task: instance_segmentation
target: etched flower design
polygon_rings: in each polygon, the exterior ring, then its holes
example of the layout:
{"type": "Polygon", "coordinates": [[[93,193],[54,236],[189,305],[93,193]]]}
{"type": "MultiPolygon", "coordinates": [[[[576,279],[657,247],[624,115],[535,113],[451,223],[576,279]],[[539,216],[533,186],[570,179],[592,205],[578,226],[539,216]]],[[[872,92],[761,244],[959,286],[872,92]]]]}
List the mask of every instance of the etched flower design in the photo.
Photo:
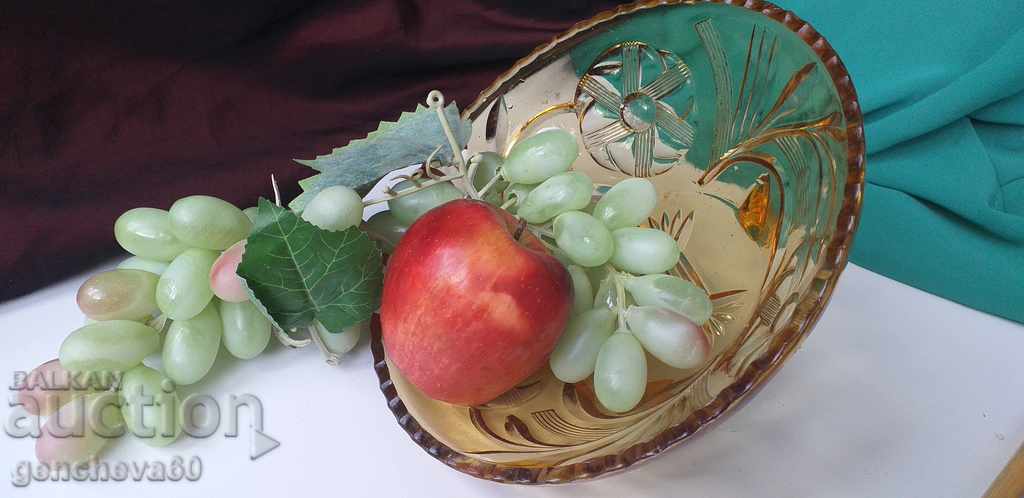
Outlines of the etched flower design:
{"type": "Polygon", "coordinates": [[[575,106],[579,119],[584,145],[595,160],[604,167],[638,177],[649,177],[665,172],[681,158],[693,143],[694,129],[687,119],[693,108],[693,84],[689,68],[681,58],[669,51],[659,50],[641,42],[629,41],[614,46],[605,51],[579,80],[575,98],[575,106]]]}

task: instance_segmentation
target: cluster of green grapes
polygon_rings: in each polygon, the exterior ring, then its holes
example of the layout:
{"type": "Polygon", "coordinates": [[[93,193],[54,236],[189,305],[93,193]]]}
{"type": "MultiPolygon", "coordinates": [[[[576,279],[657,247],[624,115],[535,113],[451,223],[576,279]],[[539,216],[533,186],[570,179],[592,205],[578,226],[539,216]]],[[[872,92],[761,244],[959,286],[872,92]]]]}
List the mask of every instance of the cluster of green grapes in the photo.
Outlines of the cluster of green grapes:
{"type": "MultiPolygon", "coordinates": [[[[70,334],[60,347],[59,359],[40,365],[32,375],[61,379],[59,387],[21,391],[22,403],[29,412],[43,415],[67,409],[61,420],[75,420],[83,410],[69,401],[84,396],[85,405],[95,405],[116,391],[119,410],[102,412],[105,426],[125,425],[128,431],[159,447],[175,442],[181,431],[177,386],[198,383],[212,368],[221,346],[238,359],[253,359],[267,348],[274,326],[251,300],[237,272],[256,214],[256,208],[240,209],[223,200],[207,196],[190,196],[176,201],[170,209],[138,208],[127,211],[115,223],[115,238],[132,256],[112,270],[90,277],[78,291],[78,305],[90,323],[70,334]],[[80,373],[123,372],[119,383],[94,382],[88,389],[71,389],[72,376],[80,373]],[[161,371],[144,365],[142,360],[159,351],[161,371]]],[[[665,273],[677,264],[680,254],[677,242],[661,230],[638,227],[647,221],[658,201],[654,185],[646,179],[627,179],[611,187],[594,203],[594,185],[586,174],[569,170],[578,153],[576,139],[566,131],[552,128],[519,141],[505,157],[492,153],[478,154],[472,162],[469,194],[515,213],[567,268],[574,288],[573,315],[550,358],[551,369],[560,380],[575,384],[593,375],[596,396],[607,409],[618,412],[632,410],[642,399],[647,383],[646,352],[670,366],[687,370],[704,364],[711,345],[702,328],[712,313],[707,293],[685,280],[665,273]]],[[[390,253],[411,224],[430,209],[467,195],[447,181],[424,186],[414,179],[396,184],[388,209],[372,216],[362,227],[390,253]]],[[[337,185],[320,191],[304,208],[300,217],[323,230],[343,230],[361,223],[365,203],[354,189],[337,185]]],[[[46,436],[37,441],[37,456],[43,462],[80,462],[94,456],[108,439],[89,433],[81,440],[46,436]]],[[[330,353],[341,354],[355,347],[366,323],[333,334],[317,322],[314,330],[330,353]]]]}
{"type": "Polygon", "coordinates": [[[648,179],[633,178],[616,183],[593,203],[594,185],[586,174],[569,170],[578,152],[575,137],[563,130],[550,128],[516,143],[504,159],[494,154],[481,158],[482,175],[474,179],[478,185],[505,183],[502,205],[530,224],[532,230],[566,266],[572,278],[574,290],[573,316],[549,360],[554,375],[566,383],[579,382],[592,375],[597,398],[608,409],[619,413],[634,408],[642,398],[647,385],[647,362],[644,350],[669,366],[686,370],[702,365],[710,353],[710,343],[701,326],[711,317],[712,305],[706,292],[686,280],[666,273],[678,263],[680,253],[677,241],[661,230],[638,227],[648,220],[657,203],[657,190],[648,179]]]}
{"type": "MultiPolygon", "coordinates": [[[[122,214],[114,224],[115,239],[131,256],[112,270],[93,275],[80,287],[76,300],[88,323],[73,332],[62,342],[58,359],[41,364],[28,377],[51,381],[19,393],[21,403],[29,413],[46,416],[60,409],[60,426],[98,411],[106,428],[121,426],[153,446],[165,446],[177,440],[182,429],[176,386],[197,383],[210,371],[222,346],[237,359],[251,359],[262,353],[270,341],[273,325],[251,300],[236,272],[256,215],[256,207],[242,210],[224,200],[207,196],[189,196],[176,201],[169,210],[137,207],[122,214]],[[160,353],[160,371],[143,364],[145,357],[160,353]],[[121,409],[107,410],[97,404],[106,403],[121,409]],[[85,373],[90,382],[73,382],[85,373]]],[[[346,187],[333,187],[317,194],[302,213],[303,218],[324,230],[342,230],[361,222],[363,201],[355,191],[346,187]]],[[[36,448],[39,461],[77,463],[93,457],[108,439],[95,427],[76,438],[58,437],[48,420],[36,448]]],[[[331,333],[317,322],[316,331],[329,351],[340,354],[354,348],[366,324],[360,324],[340,333],[331,333]]]]}
{"type": "MultiPolygon", "coordinates": [[[[710,341],[701,326],[711,317],[712,305],[706,292],[685,279],[666,274],[680,259],[679,243],[661,230],[638,227],[646,222],[657,205],[657,190],[649,180],[637,178],[624,180],[611,187],[594,203],[594,185],[587,174],[569,170],[578,154],[577,140],[569,132],[556,128],[544,130],[516,143],[505,157],[489,152],[478,154],[470,182],[482,200],[503,207],[527,222],[530,229],[566,267],[573,281],[574,295],[573,315],[550,358],[550,366],[557,378],[568,383],[581,382],[592,375],[598,400],[608,409],[619,413],[633,409],[643,397],[647,383],[647,352],[672,368],[689,369],[701,366],[710,354],[710,341]]],[[[367,231],[381,241],[386,251],[392,251],[408,227],[423,213],[452,200],[463,198],[465,194],[450,183],[440,183],[388,202],[390,210],[375,214],[367,223],[367,231]]],[[[416,187],[407,180],[395,186],[399,190],[416,187]]]]}

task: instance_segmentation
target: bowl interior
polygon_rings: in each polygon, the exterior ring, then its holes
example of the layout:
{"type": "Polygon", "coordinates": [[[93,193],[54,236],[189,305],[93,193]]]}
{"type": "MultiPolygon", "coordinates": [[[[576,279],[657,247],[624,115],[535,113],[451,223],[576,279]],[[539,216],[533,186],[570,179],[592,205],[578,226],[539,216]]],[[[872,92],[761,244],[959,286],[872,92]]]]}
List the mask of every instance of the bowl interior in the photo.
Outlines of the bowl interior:
{"type": "Polygon", "coordinates": [[[399,420],[420,444],[447,464],[480,477],[509,482],[564,482],[617,470],[666,449],[719,416],[768,377],[808,331],[823,307],[843,266],[858,212],[863,178],[863,148],[861,119],[849,78],[828,44],[802,21],[771,5],[752,1],[740,5],[683,2],[678,4],[633,4],[586,21],[516,64],[465,112],[475,123],[469,150],[506,152],[517,140],[548,127],[558,126],[577,135],[582,153],[573,167],[590,175],[597,186],[609,186],[628,177],[647,177],[655,183],[661,198],[648,224],[676,238],[683,256],[672,272],[708,290],[715,308],[705,330],[713,339],[713,357],[701,368],[678,371],[648,356],[649,378],[645,397],[633,411],[620,414],[608,412],[597,401],[590,380],[566,385],[545,370],[489,404],[471,407],[455,406],[425,398],[386,362],[378,339],[373,346],[383,387],[399,420]]]}

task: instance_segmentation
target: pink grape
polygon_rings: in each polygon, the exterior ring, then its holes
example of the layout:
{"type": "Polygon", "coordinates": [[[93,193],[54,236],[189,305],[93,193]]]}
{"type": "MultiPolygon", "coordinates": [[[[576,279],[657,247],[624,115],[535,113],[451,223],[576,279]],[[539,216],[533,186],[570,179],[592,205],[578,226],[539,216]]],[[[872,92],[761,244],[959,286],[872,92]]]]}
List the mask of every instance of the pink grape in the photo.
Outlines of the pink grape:
{"type": "Polygon", "coordinates": [[[216,296],[224,301],[237,303],[248,301],[249,297],[243,285],[242,279],[235,273],[244,253],[246,241],[244,238],[225,250],[217,259],[212,266],[210,272],[210,287],[216,296]]]}
{"type": "Polygon", "coordinates": [[[86,374],[73,374],[62,367],[58,359],[53,359],[38,366],[29,373],[18,393],[18,401],[28,413],[35,415],[49,415],[70,401],[82,395],[90,393],[95,386],[91,386],[93,379],[86,374]]]}
{"type": "Polygon", "coordinates": [[[124,423],[119,406],[117,393],[108,391],[89,395],[66,404],[47,420],[36,443],[36,456],[40,462],[49,464],[62,463],[74,464],[86,461],[96,456],[111,438],[121,435],[124,431],[124,423]]]}

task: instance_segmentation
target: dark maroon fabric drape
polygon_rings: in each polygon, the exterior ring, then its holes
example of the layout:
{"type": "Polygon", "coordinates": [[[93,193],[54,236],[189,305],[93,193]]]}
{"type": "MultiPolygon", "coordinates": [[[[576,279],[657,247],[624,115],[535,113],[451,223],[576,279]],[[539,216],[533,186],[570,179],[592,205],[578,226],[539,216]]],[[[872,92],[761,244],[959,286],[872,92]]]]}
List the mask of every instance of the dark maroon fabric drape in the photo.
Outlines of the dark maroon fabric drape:
{"type": "Polygon", "coordinates": [[[3,1],[0,8],[0,144],[2,235],[0,243],[0,300],[23,294],[118,253],[111,227],[119,213],[136,206],[168,207],[178,197],[193,194],[217,195],[244,207],[269,192],[268,174],[275,173],[289,196],[296,193],[295,181],[311,173],[289,160],[323,153],[373,129],[378,121],[393,118],[422,100],[435,87],[464,106],[512,62],[577,21],[613,6],[613,2],[447,0],[335,2],[289,0],[105,2],[76,1],[3,1]]]}

